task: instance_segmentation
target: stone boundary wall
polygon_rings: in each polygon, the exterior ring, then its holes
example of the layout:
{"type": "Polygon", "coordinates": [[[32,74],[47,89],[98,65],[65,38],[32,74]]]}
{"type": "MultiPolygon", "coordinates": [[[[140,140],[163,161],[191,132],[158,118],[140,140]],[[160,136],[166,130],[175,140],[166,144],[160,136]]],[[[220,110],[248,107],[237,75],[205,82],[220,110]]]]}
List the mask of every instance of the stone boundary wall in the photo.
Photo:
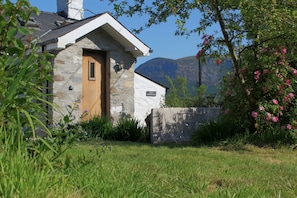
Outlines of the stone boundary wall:
{"type": "Polygon", "coordinates": [[[189,141],[192,134],[194,130],[208,122],[217,119],[219,115],[220,108],[216,107],[212,107],[208,108],[156,108],[152,109],[151,113],[150,124],[150,139],[151,143],[155,144],[169,142],[184,142],[189,141]]]}

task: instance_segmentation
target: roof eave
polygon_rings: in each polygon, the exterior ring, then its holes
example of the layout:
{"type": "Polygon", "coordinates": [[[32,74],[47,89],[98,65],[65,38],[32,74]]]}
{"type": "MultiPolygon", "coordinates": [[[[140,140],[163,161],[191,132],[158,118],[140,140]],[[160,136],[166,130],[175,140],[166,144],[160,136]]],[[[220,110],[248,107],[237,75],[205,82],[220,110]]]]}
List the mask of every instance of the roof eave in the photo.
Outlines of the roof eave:
{"type": "Polygon", "coordinates": [[[125,51],[132,53],[135,58],[143,56],[149,56],[150,52],[150,48],[137,38],[120,23],[108,13],[104,13],[93,20],[57,38],[46,41],[42,43],[45,49],[52,50],[56,47],[56,49],[63,49],[70,45],[75,43],[78,39],[96,29],[101,27],[110,34],[120,43],[125,47],[125,51]]]}

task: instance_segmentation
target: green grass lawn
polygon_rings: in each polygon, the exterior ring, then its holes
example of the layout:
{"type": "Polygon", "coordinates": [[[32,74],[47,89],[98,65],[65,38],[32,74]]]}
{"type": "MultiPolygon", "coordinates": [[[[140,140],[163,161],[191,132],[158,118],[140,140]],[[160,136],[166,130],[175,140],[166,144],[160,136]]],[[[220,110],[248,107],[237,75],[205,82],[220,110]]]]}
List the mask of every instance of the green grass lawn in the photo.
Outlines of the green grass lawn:
{"type": "Polygon", "coordinates": [[[65,168],[61,169],[64,176],[61,182],[64,186],[62,195],[65,197],[297,197],[297,152],[289,148],[274,149],[270,148],[260,148],[248,145],[244,146],[232,146],[204,147],[196,148],[185,145],[167,145],[159,146],[146,144],[115,142],[86,142],[77,144],[65,154],[67,160],[62,160],[60,166],[65,168]],[[112,151],[109,150],[112,145],[112,151]]]}

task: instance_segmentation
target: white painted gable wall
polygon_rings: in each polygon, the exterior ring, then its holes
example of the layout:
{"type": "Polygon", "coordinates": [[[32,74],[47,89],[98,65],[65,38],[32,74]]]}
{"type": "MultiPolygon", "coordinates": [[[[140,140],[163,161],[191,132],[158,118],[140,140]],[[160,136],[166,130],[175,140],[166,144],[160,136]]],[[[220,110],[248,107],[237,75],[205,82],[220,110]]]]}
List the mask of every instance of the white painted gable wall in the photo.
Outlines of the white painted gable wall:
{"type": "Polygon", "coordinates": [[[145,122],[145,118],[151,113],[151,109],[154,108],[159,108],[165,105],[165,100],[166,88],[142,76],[136,73],[135,72],[134,79],[134,89],[135,93],[134,98],[134,118],[138,120],[142,126],[146,126],[145,122]],[[148,96],[145,94],[149,91],[150,92],[156,92],[156,96],[148,96]]]}

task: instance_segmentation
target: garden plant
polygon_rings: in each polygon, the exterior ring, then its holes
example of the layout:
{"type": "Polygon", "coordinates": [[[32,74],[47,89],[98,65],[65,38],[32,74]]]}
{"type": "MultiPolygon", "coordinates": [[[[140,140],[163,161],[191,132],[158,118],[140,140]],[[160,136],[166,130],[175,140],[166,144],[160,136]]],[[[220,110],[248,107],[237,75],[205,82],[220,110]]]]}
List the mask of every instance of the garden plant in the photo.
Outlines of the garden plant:
{"type": "Polygon", "coordinates": [[[203,41],[197,54],[197,58],[202,58],[207,55],[217,59],[218,67],[226,57],[233,61],[233,70],[224,80],[222,88],[223,103],[222,118],[201,128],[202,132],[194,135],[195,147],[191,144],[150,145],[146,143],[134,143],[138,141],[147,141],[148,132],[139,126],[137,121],[132,119],[124,119],[113,125],[105,117],[95,117],[88,122],[74,123],[71,112],[63,117],[57,125],[49,127],[48,109],[57,107],[50,102],[46,91],[51,80],[52,67],[49,60],[54,56],[41,50],[33,38],[32,31],[25,26],[19,26],[19,18],[26,22],[32,12],[39,13],[38,9],[30,6],[28,0],[17,0],[15,4],[8,0],[0,2],[0,123],[0,197],[297,197],[296,162],[295,148],[284,144],[295,144],[297,123],[296,94],[297,85],[296,46],[297,37],[295,31],[297,16],[297,4],[295,0],[279,1],[262,0],[256,1],[235,0],[165,1],[155,0],[148,4],[143,1],[135,0],[133,7],[130,2],[112,0],[118,15],[127,14],[131,16],[136,13],[145,14],[149,17],[146,27],[165,21],[171,15],[177,16],[178,34],[197,32],[202,35],[203,41]],[[202,15],[200,26],[193,30],[187,31],[185,24],[192,10],[199,10],[202,15]],[[218,25],[220,34],[204,34],[210,25],[218,25]],[[239,133],[247,137],[246,141],[231,142],[230,137],[237,138],[239,133]],[[246,143],[251,141],[260,143],[262,147],[256,147],[246,143]],[[37,135],[39,131],[46,135],[42,137],[37,135]],[[205,143],[211,143],[209,147],[201,146],[205,143]],[[275,144],[281,146],[276,149],[275,144]]]}

